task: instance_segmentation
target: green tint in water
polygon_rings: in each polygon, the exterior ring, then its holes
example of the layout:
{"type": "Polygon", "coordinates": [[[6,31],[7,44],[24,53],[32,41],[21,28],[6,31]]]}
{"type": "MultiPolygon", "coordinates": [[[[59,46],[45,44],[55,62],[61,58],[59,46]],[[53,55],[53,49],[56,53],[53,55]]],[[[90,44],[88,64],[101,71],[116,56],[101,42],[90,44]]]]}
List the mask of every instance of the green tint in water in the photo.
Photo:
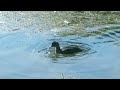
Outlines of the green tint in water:
{"type": "MultiPolygon", "coordinates": [[[[99,26],[107,24],[118,24],[120,23],[120,19],[119,16],[120,12],[118,11],[119,12],[111,11],[74,11],[68,12],[62,11],[64,12],[57,11],[59,12],[54,13],[55,18],[54,17],[53,23],[55,19],[55,23],[56,21],[55,26],[56,28],[56,26],[59,27],[67,27],[67,30],[65,30],[61,32],[58,33],[63,36],[69,35],[73,35],[88,36],[97,35],[102,33],[99,31],[98,31],[95,32],[89,33],[85,30],[88,26],[89,28],[92,27],[99,26]],[[64,21],[68,21],[69,22],[68,24],[64,23],[64,21]],[[56,17],[59,15],[61,17],[56,17]],[[62,23],[59,23],[60,22],[62,23]]],[[[110,28],[108,27],[102,28],[102,30],[102,32],[105,32],[111,28],[112,29],[115,29],[120,27],[120,26],[116,27],[110,27],[110,28]]]]}
{"type": "MultiPolygon", "coordinates": [[[[22,29],[20,29],[11,35],[10,33],[6,33],[9,35],[1,35],[0,40],[0,46],[1,50],[0,55],[1,60],[0,61],[0,78],[55,78],[56,73],[57,74],[62,74],[62,78],[68,78],[69,73],[70,74],[75,75],[77,72],[77,75],[81,77],[78,78],[120,78],[120,59],[119,61],[120,55],[120,31],[119,24],[120,18],[119,16],[120,12],[107,11],[85,11],[79,12],[75,11],[71,11],[65,12],[67,11],[60,12],[62,11],[53,12],[49,11],[48,13],[47,11],[41,12],[34,12],[30,11],[32,12],[6,12],[2,13],[0,20],[4,20],[5,24],[4,23],[0,24],[4,31],[4,25],[8,25],[10,29],[14,29],[19,27],[23,28],[23,32],[17,32],[22,29]],[[61,47],[67,46],[75,44],[76,45],[80,45],[83,49],[84,47],[84,52],[79,53],[75,55],[74,54],[69,56],[63,55],[56,55],[54,59],[54,57],[49,57],[47,52],[46,54],[47,49],[55,39],[57,41],[60,43],[61,47]],[[44,31],[40,33],[32,33],[36,31],[44,31]],[[112,23],[114,23],[114,25],[108,25],[112,23]],[[43,32],[47,30],[47,33],[43,32]],[[11,17],[8,16],[11,15],[11,17]],[[17,17],[20,16],[19,18],[17,17]]],[[[7,30],[6,27],[5,30],[7,30]]]]}
{"type": "Polygon", "coordinates": [[[59,28],[65,27],[69,27],[74,29],[66,31],[65,31],[60,34],[67,35],[77,35],[75,34],[82,35],[90,35],[85,30],[86,27],[93,27],[108,24],[120,24],[120,19],[119,14],[120,16],[120,11],[55,11],[57,12],[51,11],[1,11],[0,14],[1,18],[0,19],[1,24],[2,24],[1,28],[3,28],[3,32],[5,28],[10,31],[14,30],[15,29],[27,28],[31,28],[35,27],[34,30],[37,31],[43,31],[52,29],[56,27],[61,27],[59,28]],[[73,25],[74,27],[74,28],[72,27],[73,25]],[[7,25],[7,29],[6,27],[7,25]]]}

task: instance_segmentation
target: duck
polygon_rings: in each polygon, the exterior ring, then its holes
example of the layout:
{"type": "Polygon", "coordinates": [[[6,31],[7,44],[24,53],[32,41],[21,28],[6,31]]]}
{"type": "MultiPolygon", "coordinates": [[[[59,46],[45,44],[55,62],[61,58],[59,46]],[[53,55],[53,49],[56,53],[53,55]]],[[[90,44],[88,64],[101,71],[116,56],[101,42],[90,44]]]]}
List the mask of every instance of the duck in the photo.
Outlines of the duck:
{"type": "Polygon", "coordinates": [[[83,50],[79,48],[80,47],[74,45],[70,46],[68,46],[62,50],[60,47],[60,44],[58,42],[54,41],[54,43],[53,41],[51,47],[55,47],[56,53],[61,54],[74,54],[80,52],[84,51],[83,50]]]}

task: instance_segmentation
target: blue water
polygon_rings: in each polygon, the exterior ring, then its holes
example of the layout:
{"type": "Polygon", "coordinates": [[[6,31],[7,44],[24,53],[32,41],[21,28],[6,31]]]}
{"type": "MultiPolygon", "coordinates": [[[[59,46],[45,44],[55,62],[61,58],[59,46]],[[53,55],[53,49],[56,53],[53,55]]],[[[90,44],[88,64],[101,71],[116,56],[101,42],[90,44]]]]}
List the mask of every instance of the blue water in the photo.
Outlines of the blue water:
{"type": "MultiPolygon", "coordinates": [[[[85,78],[120,78],[120,59],[119,61],[120,55],[120,42],[119,38],[120,38],[119,28],[113,30],[111,28],[111,24],[109,28],[110,29],[111,29],[106,32],[103,33],[108,35],[99,35],[93,36],[83,37],[76,35],[61,36],[52,30],[40,32],[35,33],[33,29],[24,28],[18,31],[9,32],[3,33],[0,34],[0,78],[54,78],[78,78],[76,79],[85,78]],[[55,40],[59,42],[61,46],[62,47],[73,44],[82,46],[86,51],[73,56],[58,56],[57,58],[49,57],[48,52],[48,48],[51,44],[55,40]],[[109,32],[113,32],[112,34],[109,32]]],[[[88,31],[92,33],[92,30],[99,30],[97,29],[99,28],[96,27],[92,28],[87,28],[88,31]]],[[[101,29],[105,27],[105,25],[99,27],[101,28],[101,29]]],[[[112,26],[116,27],[115,25],[112,26]]]]}

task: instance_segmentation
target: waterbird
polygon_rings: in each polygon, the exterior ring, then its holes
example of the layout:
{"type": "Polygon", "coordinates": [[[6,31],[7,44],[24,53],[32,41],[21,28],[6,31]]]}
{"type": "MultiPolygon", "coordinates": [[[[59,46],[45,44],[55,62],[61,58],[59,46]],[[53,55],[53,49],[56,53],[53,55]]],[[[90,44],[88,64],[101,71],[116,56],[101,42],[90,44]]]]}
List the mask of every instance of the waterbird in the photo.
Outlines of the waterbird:
{"type": "Polygon", "coordinates": [[[52,47],[56,48],[53,50],[57,50],[55,52],[59,54],[72,54],[84,51],[77,46],[73,45],[65,47],[63,50],[60,48],[60,44],[58,42],[54,41],[54,43],[53,41],[51,47],[52,47]]]}

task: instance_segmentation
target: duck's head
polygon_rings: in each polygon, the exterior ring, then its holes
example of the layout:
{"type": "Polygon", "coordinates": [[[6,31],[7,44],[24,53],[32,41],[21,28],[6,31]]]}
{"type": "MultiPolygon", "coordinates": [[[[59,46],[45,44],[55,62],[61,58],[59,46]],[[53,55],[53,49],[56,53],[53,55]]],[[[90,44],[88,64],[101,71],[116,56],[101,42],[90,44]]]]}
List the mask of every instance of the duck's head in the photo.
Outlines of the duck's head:
{"type": "Polygon", "coordinates": [[[52,47],[54,47],[59,48],[60,46],[58,42],[54,41],[51,46],[52,47]]]}
{"type": "Polygon", "coordinates": [[[54,41],[51,46],[51,47],[55,47],[57,53],[61,53],[62,51],[60,48],[60,46],[58,42],[54,41]]]}

